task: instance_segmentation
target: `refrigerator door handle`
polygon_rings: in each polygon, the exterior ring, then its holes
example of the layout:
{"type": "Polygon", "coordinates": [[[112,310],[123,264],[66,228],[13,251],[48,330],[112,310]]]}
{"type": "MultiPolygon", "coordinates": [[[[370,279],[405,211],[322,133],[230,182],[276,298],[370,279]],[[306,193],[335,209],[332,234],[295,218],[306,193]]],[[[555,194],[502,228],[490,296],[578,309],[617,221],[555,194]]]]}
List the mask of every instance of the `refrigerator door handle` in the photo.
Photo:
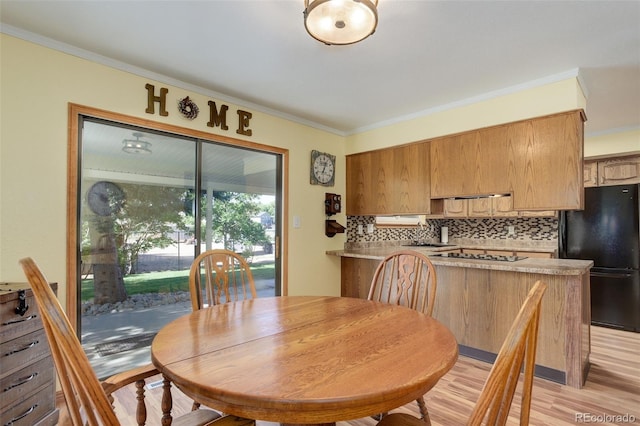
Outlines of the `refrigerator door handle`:
{"type": "Polygon", "coordinates": [[[596,277],[604,277],[627,278],[632,276],[632,274],[630,273],[607,273],[590,271],[590,275],[596,277]]]}
{"type": "Polygon", "coordinates": [[[566,211],[560,211],[559,214],[558,230],[559,258],[566,258],[566,211]]]}

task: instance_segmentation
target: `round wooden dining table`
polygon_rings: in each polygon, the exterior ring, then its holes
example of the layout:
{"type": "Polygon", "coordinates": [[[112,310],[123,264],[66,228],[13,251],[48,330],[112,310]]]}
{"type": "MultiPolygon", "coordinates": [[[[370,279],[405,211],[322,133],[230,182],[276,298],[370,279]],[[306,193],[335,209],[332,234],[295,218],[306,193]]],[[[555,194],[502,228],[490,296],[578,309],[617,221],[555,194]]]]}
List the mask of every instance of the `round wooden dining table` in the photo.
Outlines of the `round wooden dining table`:
{"type": "Polygon", "coordinates": [[[458,346],[452,333],[437,320],[409,308],[361,299],[340,297],[287,296],[254,299],[212,306],[180,317],[162,328],[152,342],[151,355],[153,364],[181,390],[196,401],[225,413],[252,419],[285,423],[327,423],[364,417],[391,410],[408,403],[427,393],[456,362],[458,355],[458,346]]]}

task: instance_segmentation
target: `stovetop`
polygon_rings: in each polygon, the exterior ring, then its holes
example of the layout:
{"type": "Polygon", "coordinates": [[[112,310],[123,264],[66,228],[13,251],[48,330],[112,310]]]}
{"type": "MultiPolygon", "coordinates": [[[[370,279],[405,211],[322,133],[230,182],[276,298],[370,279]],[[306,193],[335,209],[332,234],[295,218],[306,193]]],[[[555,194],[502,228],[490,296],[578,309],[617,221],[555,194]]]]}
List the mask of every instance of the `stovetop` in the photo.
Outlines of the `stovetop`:
{"type": "Polygon", "coordinates": [[[524,259],[528,257],[520,256],[494,255],[490,254],[481,254],[459,253],[444,253],[440,254],[434,254],[430,256],[450,257],[452,258],[475,259],[483,260],[500,261],[513,262],[524,259]]]}

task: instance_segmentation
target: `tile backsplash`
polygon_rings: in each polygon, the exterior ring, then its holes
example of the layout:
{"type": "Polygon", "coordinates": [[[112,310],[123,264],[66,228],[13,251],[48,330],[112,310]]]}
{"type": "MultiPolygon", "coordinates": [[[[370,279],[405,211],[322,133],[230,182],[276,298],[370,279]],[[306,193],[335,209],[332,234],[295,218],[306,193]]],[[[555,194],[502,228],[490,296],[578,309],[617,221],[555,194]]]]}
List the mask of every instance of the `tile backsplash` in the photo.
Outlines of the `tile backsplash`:
{"type": "Polygon", "coordinates": [[[558,232],[558,218],[540,217],[522,218],[518,217],[502,218],[462,219],[427,219],[422,229],[417,226],[387,226],[381,227],[375,226],[375,216],[347,216],[346,243],[350,245],[358,245],[362,243],[372,243],[390,241],[402,241],[419,239],[423,240],[440,241],[440,228],[444,226],[448,227],[449,240],[461,242],[480,240],[488,243],[516,245],[521,243],[526,244],[538,244],[552,247],[557,246],[558,232]],[[367,233],[367,224],[374,224],[374,232],[370,234],[367,233]],[[358,235],[358,227],[361,223],[364,234],[358,235]],[[510,236],[508,232],[511,225],[514,229],[514,233],[510,236]]]}

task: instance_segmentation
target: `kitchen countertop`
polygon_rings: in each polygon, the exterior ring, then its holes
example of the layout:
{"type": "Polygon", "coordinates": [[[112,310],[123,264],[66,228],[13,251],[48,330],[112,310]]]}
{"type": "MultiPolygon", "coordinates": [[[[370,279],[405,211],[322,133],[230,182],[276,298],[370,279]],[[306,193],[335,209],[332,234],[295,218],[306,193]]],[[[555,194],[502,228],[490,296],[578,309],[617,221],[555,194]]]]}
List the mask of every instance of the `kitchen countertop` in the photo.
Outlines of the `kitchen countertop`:
{"type": "MultiPolygon", "coordinates": [[[[497,270],[552,275],[581,275],[588,272],[593,265],[593,261],[587,260],[561,259],[533,258],[527,258],[512,262],[478,259],[452,258],[433,256],[429,258],[435,266],[442,266],[497,270]]],[[[389,246],[365,248],[355,248],[327,251],[326,254],[335,256],[377,260],[381,260],[388,255],[399,250],[414,250],[429,255],[444,251],[461,248],[462,246],[453,245],[445,247],[416,247],[400,245],[389,245],[389,246]]],[[[528,248],[522,251],[533,251],[528,248]]]]}

